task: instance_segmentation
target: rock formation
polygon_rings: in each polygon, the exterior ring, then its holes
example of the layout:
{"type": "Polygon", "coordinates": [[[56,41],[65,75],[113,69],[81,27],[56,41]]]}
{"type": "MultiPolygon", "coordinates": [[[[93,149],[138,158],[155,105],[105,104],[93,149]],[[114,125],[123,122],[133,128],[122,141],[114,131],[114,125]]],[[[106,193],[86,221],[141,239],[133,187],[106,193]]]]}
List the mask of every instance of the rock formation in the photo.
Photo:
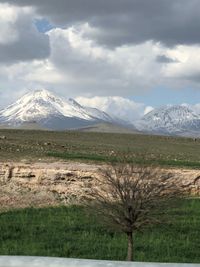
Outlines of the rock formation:
{"type": "MultiPolygon", "coordinates": [[[[102,166],[72,162],[38,163],[18,163],[10,162],[8,163],[0,163],[0,209],[2,210],[10,208],[17,208],[31,206],[37,206],[37,207],[50,205],[78,203],[87,195],[87,191],[91,188],[95,177],[101,174],[100,170],[102,166]]],[[[177,176],[177,181],[182,178],[186,184],[190,183],[190,189],[192,193],[199,194],[200,190],[200,170],[178,169],[170,169],[170,173],[177,176]]]]}

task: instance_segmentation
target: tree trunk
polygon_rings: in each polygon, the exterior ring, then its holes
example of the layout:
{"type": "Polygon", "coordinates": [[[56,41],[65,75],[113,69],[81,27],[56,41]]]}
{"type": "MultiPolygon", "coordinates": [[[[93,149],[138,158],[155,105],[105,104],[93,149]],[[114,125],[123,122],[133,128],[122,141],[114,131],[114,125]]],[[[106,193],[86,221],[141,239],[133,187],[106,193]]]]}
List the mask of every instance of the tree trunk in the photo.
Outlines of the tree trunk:
{"type": "Polygon", "coordinates": [[[133,261],[133,234],[134,233],[131,232],[127,233],[128,241],[127,258],[127,261],[133,261]]]}

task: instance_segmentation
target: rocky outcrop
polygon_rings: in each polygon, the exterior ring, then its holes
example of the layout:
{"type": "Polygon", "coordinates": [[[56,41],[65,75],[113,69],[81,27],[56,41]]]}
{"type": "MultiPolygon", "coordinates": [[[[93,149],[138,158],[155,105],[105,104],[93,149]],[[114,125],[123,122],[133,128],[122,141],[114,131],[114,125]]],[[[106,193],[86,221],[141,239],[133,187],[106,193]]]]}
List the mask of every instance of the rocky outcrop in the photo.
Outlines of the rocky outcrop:
{"type": "Polygon", "coordinates": [[[0,163],[0,198],[1,208],[8,207],[13,207],[38,206],[55,205],[61,202],[63,203],[79,203],[93,183],[92,182],[96,175],[99,175],[98,166],[89,165],[78,163],[57,163],[36,163],[32,164],[10,163],[0,163]]]}
{"type": "MultiPolygon", "coordinates": [[[[16,163],[11,162],[7,163],[0,163],[0,199],[1,209],[32,206],[39,206],[56,205],[61,203],[65,204],[76,203],[80,203],[87,194],[87,192],[93,185],[94,178],[99,176],[101,174],[100,170],[102,166],[79,163],[65,163],[61,162],[49,163],[16,163]]],[[[170,169],[170,172],[178,178],[176,179],[182,179],[186,184],[190,183],[190,189],[192,193],[199,194],[200,190],[200,170],[170,169]]]]}

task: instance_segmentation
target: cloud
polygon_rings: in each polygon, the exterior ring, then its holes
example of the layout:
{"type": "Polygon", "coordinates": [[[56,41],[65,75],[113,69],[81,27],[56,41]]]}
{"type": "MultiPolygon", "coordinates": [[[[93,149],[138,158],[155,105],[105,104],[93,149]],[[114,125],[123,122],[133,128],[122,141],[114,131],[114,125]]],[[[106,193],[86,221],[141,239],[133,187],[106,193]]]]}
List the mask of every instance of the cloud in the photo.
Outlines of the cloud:
{"type": "Polygon", "coordinates": [[[192,46],[180,45],[166,51],[166,53],[169,57],[174,59],[174,63],[163,66],[163,70],[162,70],[165,76],[171,78],[184,81],[186,83],[195,86],[199,86],[200,76],[200,46],[194,45],[192,46]]]}
{"type": "Polygon", "coordinates": [[[144,115],[145,115],[155,109],[151,106],[146,106],[144,112],[143,116],[144,115]]]}
{"type": "Polygon", "coordinates": [[[77,27],[72,27],[64,29],[56,28],[51,30],[47,33],[49,37],[51,53],[48,59],[34,60],[27,62],[18,62],[8,65],[2,65],[0,69],[0,73],[4,74],[10,81],[21,81],[21,84],[32,87],[35,86],[49,87],[66,94],[73,96],[81,95],[90,96],[98,95],[99,96],[112,95],[131,96],[142,91],[147,90],[160,83],[160,64],[156,62],[156,56],[162,52],[162,47],[158,44],[150,42],[138,45],[130,46],[124,46],[113,49],[106,48],[99,45],[84,36],[85,28],[89,28],[89,24],[84,24],[77,27]]]}
{"type": "Polygon", "coordinates": [[[49,40],[47,35],[39,33],[34,26],[33,20],[35,16],[33,8],[29,7],[25,7],[21,8],[18,7],[0,3],[0,62],[8,64],[19,61],[29,61],[34,59],[38,59],[45,58],[49,56],[49,40]]]}
{"type": "Polygon", "coordinates": [[[131,95],[139,91],[149,89],[154,85],[159,83],[160,65],[156,61],[157,54],[159,54],[162,49],[159,44],[148,42],[143,44],[131,46],[123,46],[115,49],[111,49],[98,45],[92,40],[85,37],[84,33],[86,29],[90,28],[89,24],[84,24],[77,27],[72,27],[65,29],[56,28],[48,32],[51,48],[51,53],[50,60],[59,73],[64,77],[65,82],[69,87],[72,86],[77,93],[81,92],[87,95],[107,95],[109,91],[109,95],[131,95]]]}
{"type": "Polygon", "coordinates": [[[71,97],[82,96],[88,97],[118,96],[133,98],[136,94],[140,95],[149,90],[160,87],[173,88],[190,87],[199,88],[200,74],[200,36],[197,29],[200,24],[200,4],[198,0],[171,0],[167,1],[153,0],[103,0],[99,1],[87,0],[42,0],[0,0],[0,77],[2,94],[11,93],[11,88],[22,92],[26,88],[33,89],[39,87],[44,87],[60,94],[71,97]]]}
{"type": "Polygon", "coordinates": [[[126,44],[141,43],[152,40],[156,42],[161,42],[167,46],[172,46],[182,44],[187,45],[200,43],[199,27],[200,21],[200,4],[199,0],[170,0],[166,1],[156,0],[107,0],[96,1],[90,0],[61,0],[57,1],[53,0],[17,0],[0,0],[0,2],[7,2],[23,6],[34,6],[37,10],[38,14],[47,18],[53,23],[58,26],[71,26],[80,23],[88,22],[97,31],[88,32],[87,36],[95,40],[100,44],[111,46],[120,46],[126,44]]]}
{"type": "Polygon", "coordinates": [[[156,57],[156,61],[159,63],[173,63],[177,62],[177,61],[170,58],[165,55],[159,55],[156,57]]]}
{"type": "MultiPolygon", "coordinates": [[[[87,23],[63,29],[59,28],[55,28],[46,33],[49,39],[51,53],[47,59],[35,59],[29,62],[23,61],[1,66],[0,70],[0,74],[6,76],[10,83],[18,81],[24,87],[34,88],[35,87],[44,87],[58,91],[64,95],[66,94],[72,97],[81,95],[89,97],[96,96],[116,96],[131,97],[151,89],[163,85],[172,87],[175,86],[183,86],[182,76],[186,74],[182,71],[186,66],[184,61],[188,54],[198,52],[198,46],[189,49],[189,46],[179,46],[167,49],[159,43],[150,41],[145,43],[134,45],[126,45],[113,49],[99,45],[94,40],[90,39],[85,36],[85,31],[91,31],[95,30],[87,23]],[[177,73],[178,68],[180,74],[178,77],[177,73]],[[158,60],[159,56],[163,58],[158,60]]],[[[192,74],[196,70],[194,62],[190,65],[193,69],[192,74]]]]}
{"type": "Polygon", "coordinates": [[[111,97],[92,97],[94,98],[78,97],[77,96],[76,101],[82,105],[95,108],[102,110],[115,118],[127,121],[130,123],[134,123],[134,121],[140,118],[144,115],[144,111],[147,109],[143,103],[137,103],[132,100],[121,97],[115,96],[111,97]]]}
{"type": "Polygon", "coordinates": [[[14,42],[18,39],[18,35],[17,31],[14,26],[14,22],[15,23],[17,19],[17,15],[16,8],[12,9],[9,5],[5,4],[0,4],[0,45],[4,45],[9,44],[14,42]]]}

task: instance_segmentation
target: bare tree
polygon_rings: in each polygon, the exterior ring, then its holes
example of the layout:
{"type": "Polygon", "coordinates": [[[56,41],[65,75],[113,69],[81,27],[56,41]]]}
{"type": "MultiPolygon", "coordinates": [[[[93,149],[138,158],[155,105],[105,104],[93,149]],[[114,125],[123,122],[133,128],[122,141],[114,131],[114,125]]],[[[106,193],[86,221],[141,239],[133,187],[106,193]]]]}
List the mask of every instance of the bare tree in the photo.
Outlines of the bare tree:
{"type": "Polygon", "coordinates": [[[169,173],[158,168],[143,166],[136,166],[131,163],[120,162],[112,165],[102,170],[102,174],[101,178],[97,178],[95,184],[88,193],[89,206],[93,208],[93,212],[97,212],[101,219],[110,227],[123,232],[127,235],[128,241],[127,258],[128,262],[133,260],[133,235],[136,231],[141,230],[144,226],[159,222],[155,215],[156,210],[164,213],[169,205],[177,203],[175,200],[184,196],[187,188],[179,180],[169,173]]]}

